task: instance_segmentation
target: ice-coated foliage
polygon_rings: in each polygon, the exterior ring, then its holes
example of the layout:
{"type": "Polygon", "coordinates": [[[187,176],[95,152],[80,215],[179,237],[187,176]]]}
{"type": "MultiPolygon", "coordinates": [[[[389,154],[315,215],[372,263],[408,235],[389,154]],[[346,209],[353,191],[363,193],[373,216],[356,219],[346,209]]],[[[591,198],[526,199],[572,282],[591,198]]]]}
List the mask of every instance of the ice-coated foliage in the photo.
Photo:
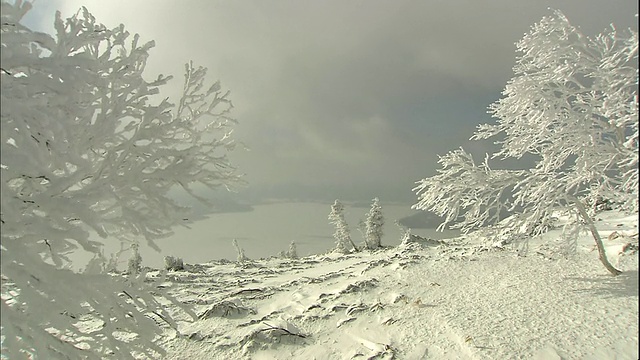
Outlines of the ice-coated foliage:
{"type": "Polygon", "coordinates": [[[571,211],[591,227],[604,264],[611,271],[592,222],[586,214],[587,204],[600,197],[624,204],[625,209],[638,211],[638,34],[632,31],[621,34],[613,27],[593,38],[584,35],[558,10],[544,18],[516,44],[519,55],[514,70],[515,75],[506,86],[502,98],[490,106],[489,110],[498,123],[480,125],[471,140],[495,138],[501,149],[477,165],[470,154],[461,149],[453,151],[438,159],[442,167],[435,176],[421,180],[414,189],[420,198],[413,208],[431,211],[446,218],[439,228],[455,223],[452,227],[467,231],[490,223],[496,230],[513,234],[535,235],[541,233],[556,208],[571,211]],[[489,167],[489,159],[521,159],[525,156],[535,161],[535,167],[518,170],[496,170],[489,167]],[[503,209],[517,212],[509,222],[500,222],[503,209]]]}
{"type": "Polygon", "coordinates": [[[374,198],[369,212],[368,212],[365,223],[366,232],[365,235],[365,244],[368,249],[375,249],[381,247],[381,241],[383,234],[384,217],[382,213],[382,209],[379,203],[379,198],[374,198]]]}
{"type": "Polygon", "coordinates": [[[3,236],[41,245],[44,233],[55,253],[63,253],[79,244],[86,250],[94,252],[98,244],[88,241],[88,228],[101,235],[129,239],[142,235],[154,248],[154,239],[171,234],[171,227],[180,223],[186,210],[165,195],[172,186],[179,186],[192,193],[191,185],[198,183],[214,188],[231,185],[239,180],[224,154],[235,146],[229,135],[230,119],[226,116],[232,105],[218,83],[203,90],[206,69],[186,65],[184,93],[175,112],[171,112],[172,105],[165,99],[154,105],[149,100],[170,77],[160,76],[152,82],[145,81],[142,75],[152,41],[140,46],[138,34],[131,39],[122,26],[109,30],[97,24],[86,9],[65,22],[58,16],[55,23],[58,39],[26,29],[13,14],[18,7],[3,4],[2,50],[2,210],[3,236]]]}
{"type": "Polygon", "coordinates": [[[335,229],[334,235],[333,235],[336,240],[336,244],[335,251],[341,253],[348,253],[350,246],[357,250],[351,239],[350,232],[349,228],[344,217],[344,206],[339,200],[335,200],[334,204],[331,207],[331,211],[328,217],[330,224],[334,225],[335,229]]]}
{"type": "Polygon", "coordinates": [[[22,358],[30,351],[40,358],[103,358],[110,354],[118,358],[130,358],[138,351],[152,357],[163,352],[151,342],[158,331],[147,317],[151,312],[159,314],[161,308],[145,286],[126,283],[105,274],[77,274],[61,269],[69,265],[68,254],[79,248],[94,254],[103,265],[91,261],[91,271],[105,269],[100,242],[88,240],[91,230],[103,238],[116,238],[129,245],[143,238],[157,250],[153,240],[171,234],[171,227],[181,222],[187,209],[178,205],[166,195],[171,187],[179,186],[195,196],[191,187],[198,183],[213,188],[232,185],[241,181],[225,155],[233,146],[228,113],[232,106],[227,93],[221,92],[219,83],[204,89],[206,69],[187,64],[183,94],[174,112],[169,101],[154,98],[171,77],[160,76],[149,82],[142,75],[153,42],[141,43],[138,35],[131,36],[122,25],[110,30],[102,25],[84,8],[65,21],[58,12],[54,23],[55,35],[35,32],[20,22],[32,4],[18,0],[14,2],[2,1],[1,41],[0,210],[2,263],[2,353],[12,358],[22,358]],[[97,325],[86,332],[76,326],[78,319],[93,318],[97,325]],[[128,342],[118,332],[138,334],[128,342]]]}

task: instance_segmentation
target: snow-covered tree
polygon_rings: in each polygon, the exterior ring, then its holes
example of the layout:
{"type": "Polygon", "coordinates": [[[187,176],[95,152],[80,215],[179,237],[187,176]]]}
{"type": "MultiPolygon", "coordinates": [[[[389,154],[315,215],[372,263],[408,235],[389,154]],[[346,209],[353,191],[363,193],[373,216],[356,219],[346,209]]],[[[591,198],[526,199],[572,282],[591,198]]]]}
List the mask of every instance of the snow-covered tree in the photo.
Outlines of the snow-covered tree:
{"type": "Polygon", "coordinates": [[[602,241],[587,210],[588,199],[598,196],[623,204],[630,211],[638,211],[638,34],[630,30],[623,35],[613,27],[592,38],[584,35],[558,10],[544,18],[516,45],[520,55],[514,68],[515,76],[507,84],[502,98],[488,108],[498,123],[480,125],[472,140],[495,138],[501,147],[490,159],[534,159],[535,167],[516,170],[497,170],[490,168],[488,154],[483,163],[476,164],[470,154],[461,149],[452,151],[438,160],[442,166],[437,175],[420,181],[415,189],[420,198],[413,208],[428,210],[446,218],[440,228],[452,223],[465,232],[486,224],[492,224],[496,230],[516,234],[535,235],[541,233],[553,212],[559,209],[569,212],[588,227],[596,242],[601,261],[612,274],[621,273],[607,261],[602,241]],[[508,222],[501,222],[502,210],[515,211],[516,215],[508,222]]]}
{"type": "Polygon", "coordinates": [[[349,247],[353,247],[353,249],[357,250],[357,248],[353,242],[350,235],[350,231],[344,217],[344,206],[339,200],[335,200],[334,204],[331,207],[331,211],[328,217],[330,224],[334,225],[335,229],[334,235],[333,235],[336,240],[336,244],[335,251],[342,253],[349,253],[349,247]]]}
{"type": "Polygon", "coordinates": [[[411,232],[411,228],[408,227],[404,225],[397,220],[393,222],[395,223],[402,235],[401,236],[401,244],[406,244],[410,242],[411,242],[412,235],[411,232]]]}
{"type": "Polygon", "coordinates": [[[248,259],[245,254],[243,249],[239,244],[237,240],[238,239],[233,239],[232,242],[233,245],[236,250],[237,256],[237,262],[240,263],[247,261],[248,259]]]}
{"type": "Polygon", "coordinates": [[[366,232],[365,235],[365,244],[368,249],[375,249],[381,247],[381,241],[383,234],[384,217],[382,211],[378,198],[374,198],[369,212],[368,212],[365,223],[366,232]]]}
{"type": "Polygon", "coordinates": [[[227,93],[221,92],[219,83],[205,89],[206,69],[187,64],[182,97],[175,112],[167,99],[156,101],[154,97],[170,78],[161,75],[149,82],[142,75],[153,42],[141,43],[138,35],[131,36],[122,25],[110,30],[102,25],[84,8],[64,21],[58,11],[54,24],[55,36],[33,31],[21,22],[31,3],[18,0],[1,4],[1,59],[0,198],[2,298],[2,353],[12,358],[20,358],[31,352],[39,358],[100,358],[112,354],[119,358],[130,358],[136,353],[163,352],[150,341],[158,331],[150,330],[148,313],[160,314],[160,306],[142,285],[128,284],[107,275],[76,274],[62,269],[70,263],[67,255],[79,248],[101,257],[102,242],[89,240],[90,231],[131,244],[143,238],[157,250],[153,240],[171,234],[171,227],[181,223],[187,209],[176,204],[166,193],[177,185],[196,197],[191,186],[199,183],[211,188],[230,186],[241,181],[225,155],[235,145],[229,135],[232,122],[227,115],[232,106],[227,93]],[[78,321],[87,317],[96,318],[101,326],[86,333],[75,326],[78,321]],[[126,343],[116,332],[139,333],[137,339],[126,343]]]}
{"type": "Polygon", "coordinates": [[[298,259],[299,255],[298,257],[297,247],[295,241],[292,240],[286,253],[286,257],[292,259],[298,259]]]}

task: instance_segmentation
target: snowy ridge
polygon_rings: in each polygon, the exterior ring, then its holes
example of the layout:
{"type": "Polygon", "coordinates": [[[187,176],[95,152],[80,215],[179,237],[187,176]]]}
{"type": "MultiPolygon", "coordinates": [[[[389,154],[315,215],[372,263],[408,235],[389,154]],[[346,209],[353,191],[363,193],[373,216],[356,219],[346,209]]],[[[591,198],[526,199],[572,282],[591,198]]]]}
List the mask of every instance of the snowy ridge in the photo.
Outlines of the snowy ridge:
{"type": "MultiPolygon", "coordinates": [[[[296,260],[274,258],[240,263],[212,262],[188,267],[189,271],[170,272],[164,285],[176,299],[192,307],[200,319],[194,322],[178,321],[181,336],[167,328],[165,338],[160,344],[168,350],[167,358],[180,359],[532,359],[638,359],[638,287],[637,218],[612,212],[601,215],[599,225],[605,238],[614,232],[628,235],[607,239],[613,260],[625,273],[613,278],[602,267],[587,235],[581,236],[577,253],[569,257],[549,244],[549,237],[559,237],[561,230],[553,230],[540,239],[532,239],[527,254],[497,248],[489,250],[470,239],[456,239],[455,245],[425,246],[412,242],[370,253],[318,255],[296,260]]],[[[150,271],[147,276],[156,277],[160,271],[150,271]]],[[[181,320],[177,309],[173,317],[181,320]]]]}

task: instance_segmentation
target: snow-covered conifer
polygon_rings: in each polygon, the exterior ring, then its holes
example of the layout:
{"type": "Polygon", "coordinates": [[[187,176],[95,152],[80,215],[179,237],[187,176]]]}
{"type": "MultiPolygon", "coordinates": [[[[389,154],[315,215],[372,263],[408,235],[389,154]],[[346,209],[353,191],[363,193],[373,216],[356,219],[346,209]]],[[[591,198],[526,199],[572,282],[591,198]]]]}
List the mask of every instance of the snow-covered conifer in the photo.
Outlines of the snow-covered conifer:
{"type": "Polygon", "coordinates": [[[291,241],[289,248],[286,253],[286,257],[292,259],[296,259],[300,256],[298,256],[297,247],[295,243],[295,241],[291,241]]]}
{"type": "Polygon", "coordinates": [[[366,231],[365,236],[365,244],[368,249],[375,249],[381,247],[381,241],[383,234],[384,217],[382,211],[378,198],[374,198],[369,212],[368,212],[365,224],[366,231]]]}
{"type": "Polygon", "coordinates": [[[351,246],[353,249],[357,250],[357,247],[353,243],[350,235],[350,231],[346,222],[344,218],[344,206],[339,200],[335,200],[334,204],[331,207],[331,211],[328,217],[330,224],[335,226],[334,238],[336,239],[336,244],[335,251],[342,253],[348,253],[351,246]]]}
{"type": "MultiPolygon", "coordinates": [[[[160,306],[147,291],[107,275],[76,274],[62,269],[70,265],[69,255],[79,248],[101,257],[103,241],[90,240],[90,230],[100,236],[128,243],[144,240],[157,250],[154,240],[171,234],[171,228],[182,223],[187,209],[176,204],[167,194],[172,187],[179,187],[195,196],[191,186],[199,183],[211,188],[231,186],[241,181],[225,155],[235,145],[230,135],[230,100],[218,83],[205,87],[206,69],[187,64],[182,97],[174,111],[169,100],[155,100],[160,88],[172,77],[159,76],[149,82],[143,73],[153,42],[143,43],[139,35],[131,35],[123,25],[110,29],[101,24],[84,8],[65,21],[58,11],[54,24],[55,36],[30,30],[22,21],[32,4],[17,0],[1,3],[1,50],[0,200],[3,337],[3,353],[10,358],[28,357],[25,351],[33,353],[33,358],[102,358],[108,355],[117,358],[130,358],[134,351],[151,359],[163,351],[151,341],[158,331],[148,328],[147,310],[161,313],[160,306]],[[104,327],[85,333],[72,325],[87,314],[104,327]],[[123,342],[114,338],[114,329],[141,335],[131,342],[123,342]],[[91,349],[78,350],[75,339],[82,339],[91,349]],[[6,297],[8,282],[20,296],[6,297]],[[119,297],[124,290],[131,298],[119,297]]],[[[90,270],[100,269],[94,261],[90,270]]]]}
{"type": "Polygon", "coordinates": [[[593,38],[584,35],[558,10],[551,16],[546,16],[516,45],[520,55],[514,68],[515,77],[509,81],[500,100],[489,107],[498,124],[481,124],[472,139],[477,140],[497,137],[501,149],[478,165],[464,149],[454,150],[438,159],[442,167],[435,176],[421,180],[414,189],[420,198],[413,208],[431,211],[446,218],[439,229],[451,223],[465,232],[486,224],[492,224],[497,231],[508,230],[515,234],[539,234],[557,209],[569,211],[587,225],[597,245],[601,261],[612,274],[621,273],[607,261],[602,241],[588,211],[588,200],[596,195],[624,205],[627,210],[638,211],[638,105],[637,88],[638,34],[631,30],[622,34],[613,27],[593,38]],[[535,161],[535,167],[516,170],[498,170],[490,168],[489,159],[519,159],[526,157],[535,161]],[[500,222],[504,210],[516,213],[509,222],[500,222]]]}

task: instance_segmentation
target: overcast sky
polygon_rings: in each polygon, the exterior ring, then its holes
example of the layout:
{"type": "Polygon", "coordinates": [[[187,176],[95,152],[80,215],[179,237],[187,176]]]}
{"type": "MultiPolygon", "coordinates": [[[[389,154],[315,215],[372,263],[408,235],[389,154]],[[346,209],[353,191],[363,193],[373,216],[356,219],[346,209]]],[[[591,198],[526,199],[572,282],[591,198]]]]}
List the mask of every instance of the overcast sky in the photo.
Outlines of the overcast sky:
{"type": "Polygon", "coordinates": [[[43,30],[51,29],[55,10],[59,9],[66,18],[84,4],[99,22],[112,28],[123,22],[130,32],[140,34],[143,40],[156,40],[146,69],[150,79],[161,73],[176,76],[165,92],[174,97],[180,89],[184,63],[190,60],[208,68],[211,81],[220,79],[224,89],[229,89],[235,106],[234,116],[239,122],[234,135],[251,149],[232,153],[231,159],[245,175],[250,185],[237,196],[364,200],[378,196],[384,201],[415,202],[415,195],[411,191],[416,180],[435,174],[438,156],[462,145],[482,157],[485,145],[468,141],[477,124],[492,121],[486,113],[487,106],[499,98],[504,85],[511,77],[516,55],[515,44],[533,24],[550,13],[549,7],[559,9],[588,35],[595,35],[613,22],[618,29],[637,28],[637,0],[584,0],[546,1],[494,0],[351,1],[189,0],[178,1],[156,0],[39,0],[25,20],[30,26],[43,30]]]}

